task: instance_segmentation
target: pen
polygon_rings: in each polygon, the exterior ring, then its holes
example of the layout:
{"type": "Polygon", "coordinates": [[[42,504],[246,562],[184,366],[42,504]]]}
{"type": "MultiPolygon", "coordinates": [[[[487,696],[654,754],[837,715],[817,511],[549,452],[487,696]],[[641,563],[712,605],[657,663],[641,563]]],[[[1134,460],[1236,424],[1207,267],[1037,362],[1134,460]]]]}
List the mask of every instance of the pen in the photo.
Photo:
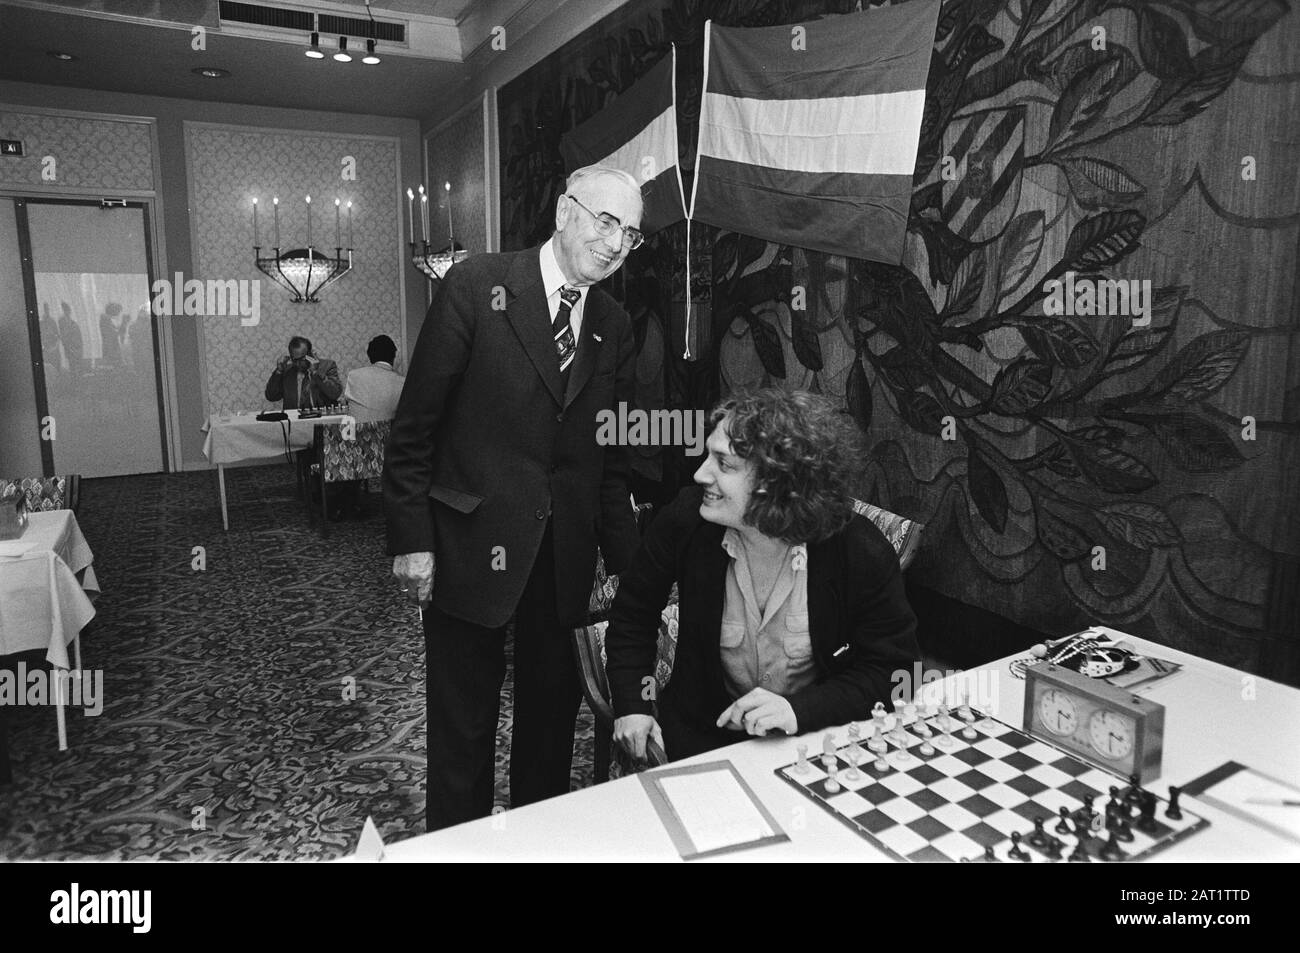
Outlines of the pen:
{"type": "Polygon", "coordinates": [[[1294,799],[1260,798],[1247,798],[1246,803],[1262,805],[1279,806],[1300,807],[1300,800],[1294,799]]]}

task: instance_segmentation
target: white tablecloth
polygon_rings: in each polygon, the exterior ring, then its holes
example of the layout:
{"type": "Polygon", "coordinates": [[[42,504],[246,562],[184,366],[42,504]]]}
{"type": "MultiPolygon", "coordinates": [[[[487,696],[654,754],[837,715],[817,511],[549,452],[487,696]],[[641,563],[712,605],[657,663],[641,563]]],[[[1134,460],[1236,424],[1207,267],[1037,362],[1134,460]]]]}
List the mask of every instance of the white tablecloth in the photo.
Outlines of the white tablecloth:
{"type": "Polygon", "coordinates": [[[289,420],[280,422],[270,421],[258,421],[255,414],[240,414],[225,418],[213,414],[203,428],[206,435],[203,451],[208,460],[215,464],[226,464],[244,460],[277,457],[285,452],[284,428],[288,429],[290,450],[301,450],[311,445],[315,424],[340,424],[349,418],[343,415],[332,415],[300,421],[297,410],[288,410],[289,420]]]}
{"type": "Polygon", "coordinates": [[[99,587],[92,564],[93,555],[70,509],[30,513],[28,527],[20,539],[0,542],[0,655],[45,648],[47,661],[56,666],[70,669],[67,646],[96,614],[91,600],[99,595],[99,587]]]}

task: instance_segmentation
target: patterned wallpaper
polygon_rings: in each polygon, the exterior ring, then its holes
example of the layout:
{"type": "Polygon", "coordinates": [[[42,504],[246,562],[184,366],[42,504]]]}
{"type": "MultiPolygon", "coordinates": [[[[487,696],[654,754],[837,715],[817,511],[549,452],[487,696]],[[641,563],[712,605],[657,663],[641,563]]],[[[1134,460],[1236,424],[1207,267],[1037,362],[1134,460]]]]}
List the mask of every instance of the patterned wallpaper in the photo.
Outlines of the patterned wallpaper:
{"type": "MultiPolygon", "coordinates": [[[[483,252],[487,247],[485,209],[487,198],[484,174],[484,129],[481,98],[471,108],[446,126],[432,133],[426,140],[427,160],[431,183],[437,186],[435,195],[440,194],[442,183],[450,182],[455,241],[474,253],[483,252]]],[[[442,207],[430,209],[430,241],[440,240],[439,248],[446,246],[447,226],[447,212],[440,196],[442,207]]]]}
{"type": "Polygon", "coordinates": [[[148,122],[0,111],[0,137],[24,140],[25,154],[22,158],[6,158],[0,161],[0,187],[28,191],[102,188],[108,190],[152,191],[155,187],[151,130],[152,124],[148,122]],[[45,156],[54,156],[56,180],[52,182],[41,179],[45,156]]]}
{"type": "Polygon", "coordinates": [[[402,348],[401,332],[404,322],[400,293],[402,257],[397,247],[398,187],[398,140],[186,123],[186,155],[191,192],[195,266],[197,279],[261,279],[259,324],[244,327],[238,317],[203,316],[209,413],[258,409],[264,405],[263,390],[274,363],[292,335],[301,334],[313,340],[316,355],[337,361],[342,378],[351,369],[367,364],[365,346],[375,334],[386,333],[402,348]],[[353,269],[323,292],[318,304],[293,304],[286,292],[257,271],[253,261],[252,198],[260,199],[259,224],[264,256],[272,242],[272,196],[280,196],[281,245],[285,250],[306,245],[306,194],[313,195],[313,241],[317,248],[334,245],[334,197],[344,201],[343,242],[347,242],[346,201],[352,200],[353,269]],[[356,181],[343,181],[343,158],[355,157],[356,181]]]}

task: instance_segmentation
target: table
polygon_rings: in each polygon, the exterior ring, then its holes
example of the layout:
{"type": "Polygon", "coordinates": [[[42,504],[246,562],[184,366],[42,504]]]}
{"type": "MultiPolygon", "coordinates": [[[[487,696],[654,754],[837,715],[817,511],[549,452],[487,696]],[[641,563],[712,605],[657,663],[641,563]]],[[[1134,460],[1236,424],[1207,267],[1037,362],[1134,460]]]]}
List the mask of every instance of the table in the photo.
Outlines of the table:
{"type": "MultiPolygon", "coordinates": [[[[93,568],[93,554],[70,509],[29,513],[29,525],[20,539],[0,542],[0,655],[44,649],[46,658],[54,668],[81,673],[80,631],[95,615],[93,600],[101,591],[93,568]],[[75,664],[70,664],[66,645],[73,644],[75,664]]],[[[60,751],[67,749],[66,726],[62,693],[55,691],[60,751]]],[[[65,685],[67,680],[55,678],[55,686],[65,685]]]]}
{"type": "Polygon", "coordinates": [[[276,458],[286,452],[285,431],[288,430],[288,449],[301,450],[311,447],[315,425],[339,424],[354,419],[349,415],[330,415],[311,418],[294,427],[300,419],[299,410],[287,410],[288,421],[259,421],[253,413],[230,415],[211,415],[202,429],[206,436],[203,451],[206,458],[217,465],[219,494],[224,531],[229,529],[225,477],[225,464],[254,459],[276,458]]]}
{"type": "MultiPolygon", "coordinates": [[[[1124,636],[1141,652],[1182,663],[1183,671],[1136,692],[1167,707],[1162,778],[1147,787],[1164,798],[1170,783],[1181,785],[1232,759],[1292,783],[1300,782],[1300,691],[1131,636],[1124,636]],[[1243,701],[1247,683],[1255,697],[1243,701]]],[[[386,861],[584,861],[681,862],[638,778],[631,777],[594,786],[560,797],[386,846],[386,861]]],[[[677,764],[730,760],[791,840],[695,862],[884,861],[886,856],[774,774],[774,769],[795,760],[797,738],[775,737],[745,741],[677,764]]],[[[1185,795],[1185,805],[1211,822],[1209,827],[1159,853],[1158,860],[1175,862],[1300,860],[1300,847],[1185,795]]],[[[993,713],[1008,724],[1021,725],[1025,682],[1009,675],[1005,658],[965,673],[964,680],[988,690],[993,713]]],[[[813,753],[820,749],[820,731],[803,737],[813,753]]],[[[950,675],[944,682],[954,686],[959,678],[950,675]]]]}

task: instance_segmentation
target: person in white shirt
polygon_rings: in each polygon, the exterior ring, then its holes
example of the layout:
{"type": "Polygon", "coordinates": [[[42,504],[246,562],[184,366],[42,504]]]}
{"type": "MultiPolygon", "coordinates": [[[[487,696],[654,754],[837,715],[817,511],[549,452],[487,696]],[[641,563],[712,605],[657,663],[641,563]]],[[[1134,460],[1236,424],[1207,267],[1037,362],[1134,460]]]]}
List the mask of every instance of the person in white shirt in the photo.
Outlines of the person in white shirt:
{"type": "Polygon", "coordinates": [[[369,342],[367,353],[371,365],[348,371],[343,397],[351,404],[351,412],[358,423],[393,419],[405,380],[404,376],[395,372],[393,366],[397,351],[396,345],[388,335],[378,335],[369,342]]]}

